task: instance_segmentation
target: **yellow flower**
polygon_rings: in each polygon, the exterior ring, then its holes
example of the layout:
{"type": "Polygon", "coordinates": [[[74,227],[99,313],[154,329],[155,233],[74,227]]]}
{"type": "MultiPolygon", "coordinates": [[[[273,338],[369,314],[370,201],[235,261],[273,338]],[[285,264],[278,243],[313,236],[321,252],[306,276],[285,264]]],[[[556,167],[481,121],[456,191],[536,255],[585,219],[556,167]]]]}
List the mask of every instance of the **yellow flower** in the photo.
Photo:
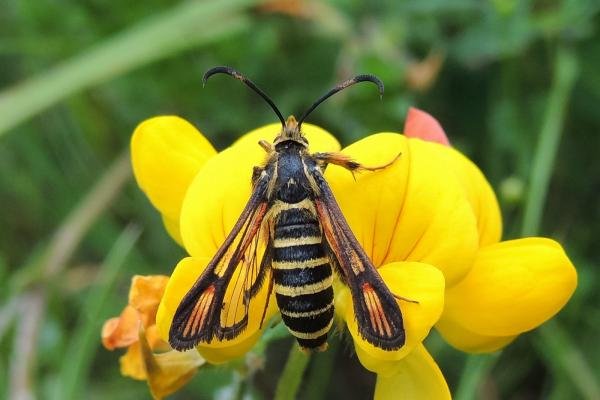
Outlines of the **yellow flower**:
{"type": "MultiPolygon", "coordinates": [[[[416,302],[399,301],[406,330],[406,344],[398,351],[384,351],[364,341],[357,332],[349,290],[340,283],[336,285],[335,304],[337,315],[346,322],[363,366],[378,374],[375,398],[396,398],[399,390],[410,398],[449,398],[449,390],[439,369],[421,343],[436,322],[445,338],[456,347],[472,351],[489,351],[507,343],[520,333],[533,328],[556,313],[568,299],[574,289],[576,277],[572,266],[559,245],[544,239],[531,239],[497,244],[501,231],[500,216],[494,194],[483,176],[471,162],[450,147],[394,133],[380,133],[364,139],[341,151],[366,165],[380,165],[402,154],[394,164],[381,171],[353,175],[341,168],[330,166],[325,175],[356,237],[393,293],[416,302]],[[548,288],[554,291],[552,300],[538,296],[548,288]],[[523,303],[516,310],[515,299],[523,303]],[[550,274],[544,281],[540,275],[550,274]],[[475,292],[480,298],[472,300],[475,292]]],[[[174,313],[180,301],[204,269],[233,226],[250,195],[251,168],[262,163],[265,153],[256,143],[261,139],[271,141],[280,130],[280,125],[272,124],[251,132],[227,149],[217,154],[200,133],[188,123],[176,117],[156,117],[139,124],[132,139],[132,157],[136,179],[160,213],[171,236],[185,247],[189,255],[177,265],[168,284],[157,314],[157,324],[161,337],[166,341],[174,313]]],[[[261,334],[259,326],[268,286],[264,285],[254,304],[261,309],[250,309],[248,328],[235,339],[200,344],[197,349],[210,363],[224,362],[241,355],[251,348],[261,334]]],[[[339,151],[339,144],[330,134],[315,126],[304,124],[303,129],[313,151],[339,151]]],[[[277,314],[275,299],[270,299],[267,320],[277,314]]]]}
{"type": "MultiPolygon", "coordinates": [[[[500,349],[515,339],[517,335],[535,328],[556,314],[567,302],[577,286],[577,275],[575,269],[559,243],[546,238],[526,238],[501,242],[502,228],[501,214],[493,191],[480,170],[469,160],[451,147],[433,145],[439,159],[443,161],[459,181],[475,216],[478,236],[478,250],[467,274],[457,282],[447,283],[444,311],[436,326],[444,338],[454,347],[467,352],[490,352],[500,349]]],[[[447,145],[449,144],[439,123],[429,115],[417,109],[410,109],[405,129],[407,136],[418,137],[447,145]]]]}
{"type": "Polygon", "coordinates": [[[126,354],[120,358],[121,373],[134,379],[147,381],[154,398],[160,399],[178,390],[190,380],[204,361],[196,352],[179,352],[172,350],[168,344],[159,337],[158,330],[155,322],[156,312],[168,280],[167,276],[133,276],[129,294],[129,303],[118,317],[111,318],[104,323],[101,336],[103,345],[109,350],[117,348],[128,348],[126,354]]]}

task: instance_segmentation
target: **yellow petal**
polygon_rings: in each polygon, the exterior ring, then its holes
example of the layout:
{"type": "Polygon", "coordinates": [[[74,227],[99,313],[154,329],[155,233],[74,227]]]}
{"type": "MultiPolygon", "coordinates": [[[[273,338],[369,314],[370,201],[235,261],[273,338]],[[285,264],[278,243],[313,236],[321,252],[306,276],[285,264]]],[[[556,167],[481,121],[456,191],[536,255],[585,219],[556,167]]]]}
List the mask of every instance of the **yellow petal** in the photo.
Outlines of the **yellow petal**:
{"type": "Polygon", "coordinates": [[[190,379],[194,376],[198,368],[206,362],[194,350],[183,352],[173,351],[157,354],[153,353],[144,335],[142,330],[140,334],[141,355],[148,385],[152,394],[155,399],[161,399],[175,392],[188,383],[190,379]]]}
{"type": "Polygon", "coordinates": [[[577,274],[572,264],[560,245],[552,240],[543,238],[526,238],[498,243],[481,249],[469,274],[458,284],[447,290],[444,318],[475,333],[486,336],[512,336],[535,328],[556,314],[566,303],[573,293],[577,284],[577,274]]]}
{"type": "Polygon", "coordinates": [[[143,121],[135,130],[131,140],[131,154],[134,174],[139,185],[153,204],[169,222],[174,223],[178,221],[184,195],[191,181],[204,163],[216,153],[213,147],[199,131],[186,121],[176,116],[160,116],[143,121]]]}
{"type": "Polygon", "coordinates": [[[373,372],[384,373],[394,366],[396,362],[408,354],[421,343],[442,313],[444,301],[444,279],[442,273],[436,268],[430,265],[416,262],[399,262],[386,265],[378,269],[385,283],[393,294],[419,302],[415,303],[401,300],[398,301],[402,314],[406,338],[404,346],[395,351],[386,351],[376,347],[362,339],[359,333],[350,297],[337,300],[347,303],[339,305],[346,311],[345,317],[350,332],[354,340],[356,351],[363,366],[373,372]]]}
{"type": "Polygon", "coordinates": [[[397,366],[393,374],[389,376],[378,375],[375,389],[374,400],[394,400],[398,399],[413,400],[449,400],[451,397],[449,389],[442,373],[436,363],[423,345],[418,345],[409,355],[400,361],[396,362],[397,366]]]}
{"type": "MultiPolygon", "coordinates": [[[[264,284],[258,294],[251,300],[248,316],[248,324],[245,330],[233,339],[220,341],[215,339],[210,343],[201,343],[198,348],[208,361],[215,363],[224,362],[242,355],[259,339],[261,330],[260,324],[264,308],[267,302],[268,285],[264,284]],[[215,348],[215,352],[210,351],[215,348]]],[[[156,322],[162,339],[167,341],[172,320],[178,305],[208,264],[210,258],[195,258],[189,257],[180,261],[176,267],[168,283],[157,313],[156,322]]],[[[268,321],[277,311],[276,300],[271,296],[266,314],[263,328],[267,326],[268,321]]],[[[227,290],[225,300],[233,298],[240,299],[244,296],[238,296],[227,290]]],[[[236,309],[236,305],[228,302],[224,307],[223,314],[227,314],[227,306],[236,309]]],[[[233,276],[231,281],[235,282],[240,269],[233,276]]],[[[244,307],[237,303],[237,309],[241,311],[244,307]]],[[[241,316],[238,312],[237,317],[241,316]]]]}
{"type": "Polygon", "coordinates": [[[431,148],[437,151],[440,157],[444,159],[456,175],[466,194],[476,219],[479,236],[479,243],[480,247],[498,242],[501,238],[502,230],[502,220],[498,202],[493,190],[485,177],[475,164],[454,148],[441,146],[436,146],[431,148]]]}
{"type": "Polygon", "coordinates": [[[449,168],[437,150],[441,145],[414,139],[407,139],[401,135],[390,133],[381,133],[362,139],[342,151],[366,166],[383,165],[401,154],[394,164],[383,170],[356,174],[356,180],[347,170],[334,166],[328,167],[326,177],[347,220],[360,243],[376,265],[397,261],[418,261],[436,266],[443,272],[448,286],[461,279],[471,266],[478,246],[478,237],[476,221],[463,189],[456,176],[449,168]]]}
{"type": "Polygon", "coordinates": [[[120,366],[120,371],[122,375],[138,380],[146,380],[146,372],[143,363],[141,351],[141,347],[139,341],[139,335],[137,341],[127,348],[127,352],[119,358],[120,366]]]}
{"type": "Polygon", "coordinates": [[[496,351],[504,347],[513,341],[518,335],[506,336],[489,336],[476,333],[467,329],[453,321],[443,315],[437,323],[436,327],[443,337],[445,341],[461,351],[473,353],[488,353],[496,351]]]}
{"type": "Polygon", "coordinates": [[[163,214],[161,215],[164,226],[167,232],[176,243],[183,247],[184,246],[180,231],[179,218],[175,220],[167,217],[163,214]]]}
{"type": "MultiPolygon", "coordinates": [[[[266,153],[258,144],[259,139],[272,140],[282,127],[280,125],[272,124],[251,132],[242,138],[231,147],[209,160],[194,179],[184,201],[181,218],[181,232],[184,244],[190,255],[197,257],[212,256],[220,246],[240,215],[250,196],[253,167],[264,164],[266,153]]],[[[319,128],[307,124],[303,129],[313,151],[335,151],[339,146],[331,135],[319,128]]]]}
{"type": "MultiPolygon", "coordinates": [[[[234,345],[227,341],[219,342],[214,342],[210,344],[200,344],[195,348],[201,356],[208,362],[212,364],[220,364],[225,363],[242,356],[249,351],[250,351],[259,339],[262,333],[262,330],[255,330],[252,335],[245,335],[242,340],[236,341],[234,345]]],[[[269,325],[266,322],[265,327],[269,325]]],[[[276,299],[272,299],[273,303],[276,299]]]]}

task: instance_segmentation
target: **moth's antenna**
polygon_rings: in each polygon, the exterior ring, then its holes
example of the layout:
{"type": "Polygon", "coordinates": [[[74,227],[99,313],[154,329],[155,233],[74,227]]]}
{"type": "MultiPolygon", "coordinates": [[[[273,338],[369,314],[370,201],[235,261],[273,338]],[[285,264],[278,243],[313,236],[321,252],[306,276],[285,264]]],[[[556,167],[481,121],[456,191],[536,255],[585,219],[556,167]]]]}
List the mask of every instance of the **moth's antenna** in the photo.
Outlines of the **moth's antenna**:
{"type": "Polygon", "coordinates": [[[269,104],[276,114],[284,127],[285,127],[285,121],[281,113],[271,99],[260,89],[250,80],[240,73],[234,69],[230,67],[224,66],[218,66],[212,68],[205,72],[203,76],[203,85],[205,85],[207,81],[212,75],[220,73],[226,74],[231,76],[234,78],[239,80],[245,84],[258,94],[269,104]]]}
{"type": "Polygon", "coordinates": [[[384,85],[382,81],[378,78],[373,75],[364,75],[358,75],[351,79],[345,81],[337,85],[324,95],[312,104],[308,110],[302,115],[298,121],[298,127],[300,127],[305,118],[319,105],[331,96],[348,87],[360,82],[365,82],[365,81],[373,83],[377,85],[380,96],[383,96],[384,90],[384,85]]]}

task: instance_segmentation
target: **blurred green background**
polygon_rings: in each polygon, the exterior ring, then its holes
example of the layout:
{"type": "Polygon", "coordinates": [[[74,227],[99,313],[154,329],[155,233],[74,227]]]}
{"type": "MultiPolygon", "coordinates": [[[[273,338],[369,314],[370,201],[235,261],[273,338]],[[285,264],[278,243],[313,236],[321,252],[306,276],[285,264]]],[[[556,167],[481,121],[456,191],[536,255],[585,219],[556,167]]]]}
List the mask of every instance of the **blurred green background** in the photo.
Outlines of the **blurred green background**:
{"type": "MultiPolygon", "coordinates": [[[[118,2],[102,0],[5,0],[0,13],[0,397],[148,399],[146,384],[119,376],[118,351],[109,352],[101,348],[99,334],[102,322],[123,309],[132,274],[168,273],[184,253],[167,235],[157,214],[132,180],[126,156],[132,130],[141,120],[157,114],[177,114],[193,122],[221,150],[246,131],[277,119],[256,95],[234,80],[216,77],[203,90],[200,75],[214,65],[230,65],[243,72],[269,93],[285,115],[302,111],[335,83],[358,73],[375,73],[387,84],[382,102],[371,86],[358,87],[337,96],[311,115],[310,121],[331,131],[344,145],[376,131],[401,131],[408,106],[423,108],[440,121],[454,145],[479,164],[498,194],[505,222],[504,239],[539,233],[562,242],[579,271],[579,286],[571,301],[555,320],[517,340],[499,355],[468,356],[447,346],[434,331],[426,342],[457,399],[600,399],[600,312],[599,305],[600,215],[600,33],[598,0],[460,0],[384,1],[373,4],[356,0],[318,1],[168,1],[118,2]]],[[[265,368],[249,373],[238,365],[205,368],[176,398],[271,398],[292,339],[274,340],[266,351],[265,368]]],[[[358,364],[347,340],[333,339],[334,359],[318,355],[312,361],[300,392],[304,398],[369,398],[375,379],[358,364]]]]}

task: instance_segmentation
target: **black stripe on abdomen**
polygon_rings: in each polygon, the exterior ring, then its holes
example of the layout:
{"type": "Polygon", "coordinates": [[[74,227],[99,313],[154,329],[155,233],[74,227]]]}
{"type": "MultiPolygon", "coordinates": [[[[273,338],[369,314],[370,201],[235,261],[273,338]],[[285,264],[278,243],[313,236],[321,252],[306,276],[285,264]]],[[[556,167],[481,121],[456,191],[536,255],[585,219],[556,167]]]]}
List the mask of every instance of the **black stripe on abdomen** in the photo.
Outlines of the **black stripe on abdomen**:
{"type": "Polygon", "coordinates": [[[286,309],[282,311],[282,318],[288,328],[295,332],[310,334],[317,332],[324,329],[328,326],[334,315],[334,307],[331,305],[321,310],[316,310],[314,315],[303,317],[291,316],[286,313],[291,313],[291,309],[286,309]]]}
{"type": "MultiPolygon", "coordinates": [[[[324,256],[323,248],[321,242],[316,244],[299,245],[283,247],[274,247],[273,252],[273,260],[276,262],[293,262],[302,265],[301,263],[307,261],[320,258],[324,256]]],[[[275,238],[281,240],[284,238],[275,238]]]]}
{"type": "Polygon", "coordinates": [[[333,289],[314,293],[296,296],[289,296],[281,295],[277,296],[278,305],[284,314],[286,312],[307,313],[313,311],[320,310],[332,305],[333,297],[333,289]]]}
{"type": "Polygon", "coordinates": [[[325,344],[327,337],[327,333],[332,325],[334,313],[333,300],[333,289],[331,286],[323,291],[296,296],[288,296],[276,293],[276,297],[283,321],[302,347],[311,348],[318,348],[325,344]]]}
{"type": "Polygon", "coordinates": [[[328,262],[314,267],[286,269],[273,269],[273,277],[277,283],[282,286],[293,287],[295,288],[302,287],[320,282],[326,282],[332,279],[332,271],[328,262]]]}

